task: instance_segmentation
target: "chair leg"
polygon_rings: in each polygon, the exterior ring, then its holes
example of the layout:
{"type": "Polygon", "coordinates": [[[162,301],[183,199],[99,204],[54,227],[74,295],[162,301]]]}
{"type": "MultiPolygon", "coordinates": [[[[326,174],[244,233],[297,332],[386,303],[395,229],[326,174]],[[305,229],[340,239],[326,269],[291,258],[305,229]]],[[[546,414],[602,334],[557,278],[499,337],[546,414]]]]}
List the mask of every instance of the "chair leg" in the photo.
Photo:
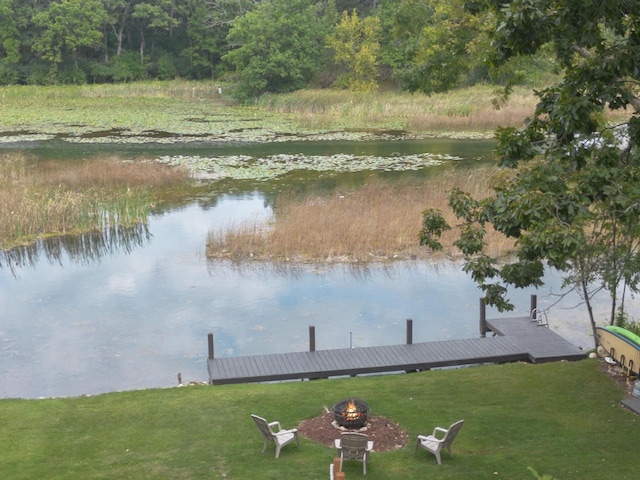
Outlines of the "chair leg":
{"type": "Polygon", "coordinates": [[[266,449],[269,442],[265,439],[263,442],[263,446],[262,453],[264,453],[266,449]]]}
{"type": "Polygon", "coordinates": [[[363,474],[366,475],[367,457],[367,455],[366,452],[363,458],[363,474]]]}
{"type": "Polygon", "coordinates": [[[278,459],[279,457],[281,446],[281,445],[276,443],[276,447],[275,458],[278,459]]]}

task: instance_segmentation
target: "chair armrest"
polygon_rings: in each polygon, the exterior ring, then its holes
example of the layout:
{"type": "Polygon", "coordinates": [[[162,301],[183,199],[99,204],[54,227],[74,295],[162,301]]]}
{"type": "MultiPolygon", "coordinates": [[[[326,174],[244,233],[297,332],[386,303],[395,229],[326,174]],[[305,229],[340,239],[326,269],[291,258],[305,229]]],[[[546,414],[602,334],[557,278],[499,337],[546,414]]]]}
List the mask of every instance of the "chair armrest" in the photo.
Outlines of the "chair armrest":
{"type": "Polygon", "coordinates": [[[437,435],[438,433],[442,433],[446,435],[448,433],[448,429],[447,429],[440,427],[435,427],[433,431],[433,432],[432,436],[437,438],[437,435]]]}
{"type": "Polygon", "coordinates": [[[372,451],[373,449],[373,441],[368,441],[367,444],[366,451],[372,451]]]}
{"type": "Polygon", "coordinates": [[[339,438],[334,440],[334,444],[335,448],[340,449],[341,447],[341,438],[340,440],[339,438]]]}
{"type": "Polygon", "coordinates": [[[274,421],[267,424],[272,432],[272,433],[276,434],[282,429],[279,421],[274,421]],[[273,427],[277,427],[276,431],[273,431],[273,427]]]}

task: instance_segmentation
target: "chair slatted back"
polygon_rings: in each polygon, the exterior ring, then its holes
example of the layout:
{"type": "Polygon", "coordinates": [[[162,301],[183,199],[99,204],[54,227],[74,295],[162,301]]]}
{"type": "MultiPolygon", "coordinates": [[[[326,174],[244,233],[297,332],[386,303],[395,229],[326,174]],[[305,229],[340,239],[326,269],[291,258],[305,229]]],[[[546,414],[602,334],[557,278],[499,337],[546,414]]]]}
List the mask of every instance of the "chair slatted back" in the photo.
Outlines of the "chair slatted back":
{"type": "Polygon", "coordinates": [[[266,440],[274,441],[273,435],[268,425],[267,420],[254,414],[250,414],[256,424],[258,428],[266,440]]]}
{"type": "Polygon", "coordinates": [[[353,432],[345,432],[341,434],[341,450],[344,459],[352,459],[363,460],[366,451],[368,439],[367,435],[353,432]]]}
{"type": "Polygon", "coordinates": [[[464,420],[460,420],[449,427],[448,432],[443,440],[444,446],[449,446],[452,444],[463,425],[464,420]]]}

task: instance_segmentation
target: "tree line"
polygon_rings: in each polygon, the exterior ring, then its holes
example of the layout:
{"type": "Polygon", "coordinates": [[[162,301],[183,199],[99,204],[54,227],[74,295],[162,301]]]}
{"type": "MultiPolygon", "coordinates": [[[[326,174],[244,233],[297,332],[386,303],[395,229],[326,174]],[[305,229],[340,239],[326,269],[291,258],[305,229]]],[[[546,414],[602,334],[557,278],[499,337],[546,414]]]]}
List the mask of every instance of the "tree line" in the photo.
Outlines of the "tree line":
{"type": "Polygon", "coordinates": [[[552,57],[543,52],[532,59],[518,59],[494,70],[484,61],[490,44],[485,13],[471,12],[461,0],[0,0],[0,84],[71,84],[125,82],[148,79],[217,79],[231,81],[239,98],[250,100],[266,92],[286,92],[305,87],[335,87],[370,91],[383,84],[390,87],[430,93],[477,82],[514,80],[525,81],[553,67],[552,57]]]}

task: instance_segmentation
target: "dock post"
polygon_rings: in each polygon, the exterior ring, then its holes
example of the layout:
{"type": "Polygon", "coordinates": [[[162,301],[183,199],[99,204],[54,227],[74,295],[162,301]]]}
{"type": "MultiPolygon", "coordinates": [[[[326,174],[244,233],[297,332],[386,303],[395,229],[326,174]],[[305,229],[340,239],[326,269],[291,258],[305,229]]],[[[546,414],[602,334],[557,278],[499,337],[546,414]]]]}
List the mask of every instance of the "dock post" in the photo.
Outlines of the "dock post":
{"type": "Polygon", "coordinates": [[[486,315],[486,308],[485,297],[480,297],[480,314],[479,321],[480,337],[485,339],[487,330],[486,315]]]}
{"type": "Polygon", "coordinates": [[[537,320],[537,296],[536,294],[532,294],[530,298],[530,311],[529,309],[530,314],[530,318],[533,322],[533,320],[537,320]]]}
{"type": "Polygon", "coordinates": [[[412,319],[407,319],[406,322],[406,342],[407,346],[412,344],[413,336],[413,323],[412,319]]]}
{"type": "Polygon", "coordinates": [[[208,336],[208,358],[210,359],[214,359],[214,342],[213,333],[209,333],[208,336]]]}
{"type": "Polygon", "coordinates": [[[316,348],[315,341],[315,326],[309,326],[309,351],[311,352],[315,352],[316,348]]]}

